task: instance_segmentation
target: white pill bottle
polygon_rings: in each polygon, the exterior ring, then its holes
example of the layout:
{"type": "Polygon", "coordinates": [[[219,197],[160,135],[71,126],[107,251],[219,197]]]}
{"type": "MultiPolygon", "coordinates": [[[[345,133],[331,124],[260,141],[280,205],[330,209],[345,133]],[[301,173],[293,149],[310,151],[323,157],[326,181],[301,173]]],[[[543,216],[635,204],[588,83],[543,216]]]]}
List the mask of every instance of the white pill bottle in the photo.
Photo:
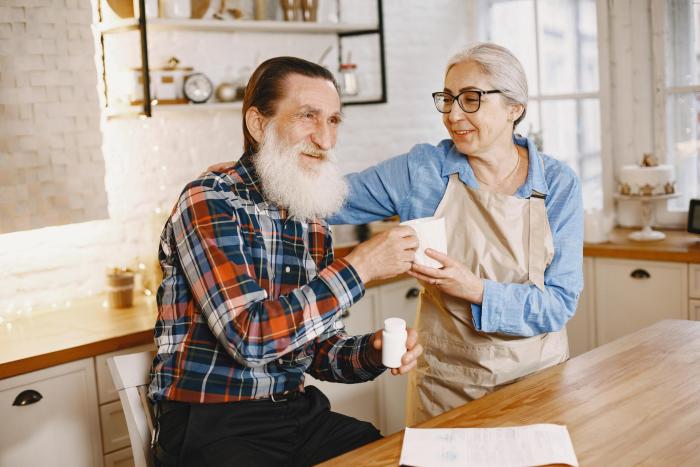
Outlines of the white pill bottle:
{"type": "Polygon", "coordinates": [[[384,321],[384,328],[382,332],[382,364],[388,368],[399,368],[401,365],[401,358],[407,352],[406,345],[407,337],[406,324],[405,320],[398,318],[389,318],[384,321]]]}

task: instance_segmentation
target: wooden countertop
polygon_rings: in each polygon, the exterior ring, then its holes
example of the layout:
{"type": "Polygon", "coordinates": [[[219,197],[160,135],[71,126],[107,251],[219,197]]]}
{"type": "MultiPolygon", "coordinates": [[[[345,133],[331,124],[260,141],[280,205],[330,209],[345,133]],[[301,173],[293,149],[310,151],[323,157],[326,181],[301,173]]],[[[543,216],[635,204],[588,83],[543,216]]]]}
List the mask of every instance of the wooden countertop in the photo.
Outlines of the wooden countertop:
{"type": "Polygon", "coordinates": [[[137,296],[133,307],[124,309],[109,309],[102,306],[104,295],[77,301],[68,308],[49,311],[36,312],[29,316],[20,317],[0,326],[0,379],[25,373],[72,361],[142,344],[153,342],[153,331],[157,313],[154,297],[137,296]]]}
{"type": "MultiPolygon", "coordinates": [[[[153,332],[157,314],[157,308],[154,297],[147,297],[136,294],[134,307],[123,309],[109,309],[101,306],[106,297],[102,296],[78,300],[68,308],[61,308],[54,310],[40,310],[29,316],[22,316],[0,326],[0,379],[18,375],[72,361],[143,344],[153,342],[153,332]]],[[[367,283],[367,289],[411,277],[407,275],[403,275],[390,279],[367,283]]]]}
{"type": "Polygon", "coordinates": [[[633,259],[693,263],[700,263],[700,235],[696,235],[683,231],[664,231],[667,236],[665,240],[654,242],[638,242],[627,239],[629,233],[638,229],[617,228],[611,234],[609,242],[600,244],[584,244],[584,256],[595,257],[603,257],[623,259],[633,259]]]}
{"type": "MultiPolygon", "coordinates": [[[[543,423],[567,425],[580,465],[700,465],[700,439],[697,435],[700,419],[700,321],[665,320],[593,350],[428,421],[417,427],[496,427],[543,423]]],[[[384,465],[398,465],[403,437],[401,432],[329,461],[333,466],[384,465]]]]}

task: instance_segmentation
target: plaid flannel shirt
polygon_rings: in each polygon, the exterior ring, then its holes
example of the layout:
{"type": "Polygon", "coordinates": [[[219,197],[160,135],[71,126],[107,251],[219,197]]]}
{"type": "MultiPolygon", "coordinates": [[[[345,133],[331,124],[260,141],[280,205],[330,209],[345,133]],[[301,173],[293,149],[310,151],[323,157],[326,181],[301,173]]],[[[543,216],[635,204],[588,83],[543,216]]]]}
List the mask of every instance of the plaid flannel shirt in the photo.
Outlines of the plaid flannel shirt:
{"type": "Polygon", "coordinates": [[[250,156],[244,155],[234,166],[221,172],[207,173],[185,187],[161,235],[159,258],[164,276],[157,295],[158,317],[155,328],[156,355],[151,372],[149,395],[152,400],[173,400],[189,402],[216,403],[259,398],[301,388],[305,371],[321,380],[354,383],[373,379],[385,369],[368,361],[367,347],[372,334],[351,337],[345,334],[340,314],[364,295],[364,285],[352,266],[342,259],[333,260],[332,240],[327,223],[322,220],[303,221],[287,216],[285,211],[265,201],[250,156]]]}

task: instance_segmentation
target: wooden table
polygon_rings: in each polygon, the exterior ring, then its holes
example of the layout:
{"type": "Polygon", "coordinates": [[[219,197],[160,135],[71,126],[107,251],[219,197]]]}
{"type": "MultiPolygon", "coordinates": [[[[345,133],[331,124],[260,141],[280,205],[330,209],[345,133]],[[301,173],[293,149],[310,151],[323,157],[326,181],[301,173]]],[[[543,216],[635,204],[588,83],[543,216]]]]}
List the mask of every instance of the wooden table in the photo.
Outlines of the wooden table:
{"type": "MultiPolygon", "coordinates": [[[[567,424],[580,466],[649,465],[700,465],[700,322],[677,320],[665,320],[588,352],[566,362],[520,381],[487,396],[429,420],[417,427],[495,427],[542,423],[567,424]]],[[[403,437],[401,432],[328,461],[328,465],[354,466],[398,465],[403,437]]]]}

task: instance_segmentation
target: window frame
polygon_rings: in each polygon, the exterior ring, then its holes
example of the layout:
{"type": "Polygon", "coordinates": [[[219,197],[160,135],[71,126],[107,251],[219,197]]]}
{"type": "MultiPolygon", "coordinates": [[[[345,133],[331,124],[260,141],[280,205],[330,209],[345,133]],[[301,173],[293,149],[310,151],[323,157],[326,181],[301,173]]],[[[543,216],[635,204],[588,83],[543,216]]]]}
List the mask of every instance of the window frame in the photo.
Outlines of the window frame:
{"type": "MultiPolygon", "coordinates": [[[[580,114],[584,100],[593,99],[598,99],[600,132],[599,152],[583,151],[580,141],[576,141],[576,168],[572,166],[581,177],[583,162],[586,158],[594,154],[598,155],[601,168],[600,182],[602,193],[602,206],[594,206],[602,208],[606,213],[614,210],[613,195],[614,185],[612,179],[613,169],[610,154],[612,154],[611,137],[602,129],[610,127],[609,98],[610,94],[608,13],[607,0],[595,0],[596,8],[596,14],[598,65],[598,86],[597,91],[586,91],[567,93],[543,93],[541,75],[541,46],[539,0],[532,0],[534,23],[536,71],[537,75],[536,86],[531,86],[528,98],[528,105],[537,105],[540,110],[537,116],[538,127],[542,132],[543,124],[543,114],[540,106],[547,101],[573,101],[580,114]]],[[[476,31],[474,39],[483,40],[488,40],[488,31],[485,21],[476,20],[474,15],[470,15],[472,30],[476,31]]],[[[483,12],[488,11],[492,4],[507,2],[513,0],[480,0],[474,11],[482,12],[479,17],[483,17],[483,12]]]]}
{"type": "MultiPolygon", "coordinates": [[[[666,43],[668,35],[673,33],[667,26],[668,12],[667,1],[651,1],[651,29],[653,88],[653,116],[654,152],[662,163],[670,163],[668,149],[669,128],[667,126],[667,110],[669,103],[669,98],[675,94],[700,93],[700,84],[687,86],[666,86],[666,43]]],[[[667,226],[676,227],[685,225],[688,214],[688,208],[681,210],[670,210],[667,202],[657,203],[655,214],[656,224],[667,226]]]]}

